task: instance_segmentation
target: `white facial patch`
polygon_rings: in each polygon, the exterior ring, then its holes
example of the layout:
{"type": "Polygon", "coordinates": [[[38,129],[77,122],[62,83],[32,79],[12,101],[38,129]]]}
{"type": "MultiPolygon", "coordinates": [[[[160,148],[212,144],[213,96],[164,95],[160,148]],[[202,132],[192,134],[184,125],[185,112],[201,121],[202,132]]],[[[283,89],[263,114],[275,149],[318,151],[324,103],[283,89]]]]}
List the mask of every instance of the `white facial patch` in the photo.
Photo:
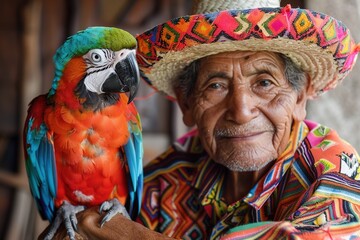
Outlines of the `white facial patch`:
{"type": "Polygon", "coordinates": [[[108,68],[101,71],[95,72],[93,72],[87,75],[84,81],[84,83],[86,87],[88,90],[89,91],[100,94],[104,92],[101,90],[102,86],[105,81],[110,75],[111,73],[115,73],[115,72],[112,68],[108,68]]]}
{"type": "Polygon", "coordinates": [[[84,83],[88,91],[100,94],[105,92],[102,91],[102,85],[111,74],[116,74],[115,69],[116,64],[124,59],[131,53],[135,54],[135,49],[124,49],[115,52],[109,49],[93,49],[86,53],[83,57],[86,63],[87,67],[86,71],[87,75],[84,80],[84,83]]]}
{"type": "Polygon", "coordinates": [[[105,81],[110,75],[111,73],[115,73],[113,66],[116,59],[116,55],[114,51],[107,49],[93,49],[86,53],[83,57],[87,66],[87,70],[86,71],[87,75],[84,80],[84,84],[89,91],[100,94],[104,92],[101,91],[101,87],[105,81]]]}
{"type": "Polygon", "coordinates": [[[127,57],[129,53],[133,53],[134,55],[136,54],[136,50],[134,49],[122,49],[122,50],[115,52],[116,63],[117,62],[124,60],[127,57]]]}

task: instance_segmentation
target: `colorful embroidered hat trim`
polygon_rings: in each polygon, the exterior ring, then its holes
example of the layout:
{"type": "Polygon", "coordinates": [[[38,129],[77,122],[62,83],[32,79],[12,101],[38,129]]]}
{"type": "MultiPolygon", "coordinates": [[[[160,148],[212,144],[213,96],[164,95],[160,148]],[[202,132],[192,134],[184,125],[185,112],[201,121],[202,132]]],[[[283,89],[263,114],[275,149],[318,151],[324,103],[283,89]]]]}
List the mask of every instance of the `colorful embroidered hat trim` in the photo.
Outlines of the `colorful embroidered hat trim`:
{"type": "Polygon", "coordinates": [[[138,42],[137,57],[142,75],[147,82],[157,90],[161,91],[172,97],[175,97],[172,87],[172,82],[177,80],[180,72],[188,65],[195,60],[210,55],[237,50],[252,51],[270,51],[282,53],[289,57],[302,69],[309,73],[312,80],[312,85],[315,91],[312,97],[336,87],[345,77],[355,64],[360,47],[356,45],[346,26],[339,21],[327,15],[309,10],[303,9],[291,9],[290,4],[283,8],[259,8],[244,10],[227,10],[218,12],[180,17],[159,25],[137,37],[138,42]]]}

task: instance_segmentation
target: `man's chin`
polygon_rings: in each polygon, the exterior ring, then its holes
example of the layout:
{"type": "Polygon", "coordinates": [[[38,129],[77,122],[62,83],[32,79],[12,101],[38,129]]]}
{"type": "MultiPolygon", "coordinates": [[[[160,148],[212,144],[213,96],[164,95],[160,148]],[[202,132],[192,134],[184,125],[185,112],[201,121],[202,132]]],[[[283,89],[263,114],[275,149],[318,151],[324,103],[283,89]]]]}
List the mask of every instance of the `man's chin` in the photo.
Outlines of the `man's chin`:
{"type": "Polygon", "coordinates": [[[236,172],[254,172],[263,170],[267,165],[268,164],[264,164],[259,166],[258,165],[250,166],[231,165],[223,165],[231,171],[236,172]]]}

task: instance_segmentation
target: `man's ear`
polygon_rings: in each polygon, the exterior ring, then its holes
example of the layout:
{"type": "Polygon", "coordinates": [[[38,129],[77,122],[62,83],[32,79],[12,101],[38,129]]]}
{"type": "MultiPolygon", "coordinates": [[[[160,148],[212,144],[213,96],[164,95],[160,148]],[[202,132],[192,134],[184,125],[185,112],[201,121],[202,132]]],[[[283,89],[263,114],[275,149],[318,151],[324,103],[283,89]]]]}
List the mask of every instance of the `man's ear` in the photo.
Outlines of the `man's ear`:
{"type": "Polygon", "coordinates": [[[189,104],[189,100],[187,96],[184,95],[184,92],[177,88],[174,90],[178,103],[179,106],[183,114],[183,121],[185,125],[189,127],[193,127],[195,124],[192,113],[192,110],[189,104]]]}
{"type": "Polygon", "coordinates": [[[306,84],[298,93],[298,95],[296,105],[293,114],[293,119],[297,120],[298,121],[303,121],[306,117],[306,108],[307,100],[309,99],[309,95],[312,95],[313,91],[314,91],[312,86],[311,83],[309,75],[307,75],[307,79],[306,84]]]}

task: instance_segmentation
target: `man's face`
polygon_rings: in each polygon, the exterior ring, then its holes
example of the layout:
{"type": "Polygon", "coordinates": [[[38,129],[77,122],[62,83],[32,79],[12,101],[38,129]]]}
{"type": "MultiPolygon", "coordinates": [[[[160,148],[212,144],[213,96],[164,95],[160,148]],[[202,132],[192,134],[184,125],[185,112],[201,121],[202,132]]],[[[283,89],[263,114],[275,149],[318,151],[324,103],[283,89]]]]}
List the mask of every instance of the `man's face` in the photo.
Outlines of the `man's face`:
{"type": "Polygon", "coordinates": [[[295,91],[290,85],[284,75],[284,63],[278,55],[268,52],[247,52],[237,51],[212,55],[201,60],[197,80],[191,98],[187,100],[185,105],[179,102],[184,114],[184,120],[187,125],[197,125],[202,143],[212,159],[234,171],[255,171],[259,170],[279,156],[285,148],[288,142],[293,120],[302,120],[305,116],[305,107],[306,97],[302,94],[295,91]]]}

